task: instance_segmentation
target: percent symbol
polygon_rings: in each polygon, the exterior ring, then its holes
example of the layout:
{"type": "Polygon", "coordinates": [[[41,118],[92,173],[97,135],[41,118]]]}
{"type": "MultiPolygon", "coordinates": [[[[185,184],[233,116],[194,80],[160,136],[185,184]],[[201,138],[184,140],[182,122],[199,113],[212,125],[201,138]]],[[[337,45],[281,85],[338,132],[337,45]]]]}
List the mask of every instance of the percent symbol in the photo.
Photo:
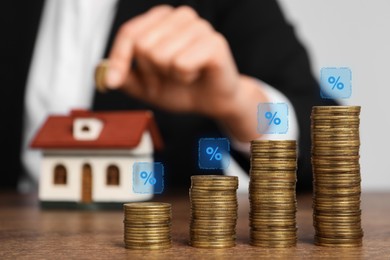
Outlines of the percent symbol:
{"type": "Polygon", "coordinates": [[[328,78],[328,82],[331,84],[333,84],[332,89],[333,91],[336,86],[338,88],[336,89],[342,90],[344,88],[344,84],[341,82],[339,82],[340,78],[340,76],[336,79],[335,77],[331,76],[328,78]]]}
{"type": "Polygon", "coordinates": [[[148,182],[152,185],[156,184],[156,178],[152,177],[152,172],[149,173],[149,175],[146,171],[143,171],[140,173],[140,177],[145,180],[144,184],[145,186],[148,182]]]}
{"type": "Polygon", "coordinates": [[[267,125],[271,125],[273,122],[275,125],[279,125],[281,123],[281,119],[278,117],[276,117],[277,113],[276,111],[273,115],[271,112],[266,112],[265,114],[265,118],[268,119],[269,119],[269,124],[267,125]]]}
{"type": "Polygon", "coordinates": [[[219,148],[218,146],[214,149],[211,147],[207,147],[206,149],[206,153],[209,155],[211,155],[210,160],[210,161],[214,159],[213,158],[218,161],[220,161],[222,158],[222,154],[218,152],[217,154],[217,152],[219,148]]]}

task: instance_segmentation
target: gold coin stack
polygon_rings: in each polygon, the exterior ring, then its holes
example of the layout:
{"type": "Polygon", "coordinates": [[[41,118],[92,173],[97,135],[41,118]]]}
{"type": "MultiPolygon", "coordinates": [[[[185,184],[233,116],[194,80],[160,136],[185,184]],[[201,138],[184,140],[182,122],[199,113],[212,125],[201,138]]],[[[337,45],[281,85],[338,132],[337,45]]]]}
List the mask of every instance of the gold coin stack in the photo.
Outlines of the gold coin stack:
{"type": "Polygon", "coordinates": [[[234,176],[206,175],[191,176],[191,187],[189,192],[191,205],[190,241],[191,246],[202,248],[225,248],[235,246],[236,236],[236,227],[238,204],[236,191],[238,187],[238,177],[234,176]]]}
{"type": "Polygon", "coordinates": [[[124,237],[125,247],[129,249],[143,249],[147,250],[160,249],[166,249],[171,247],[171,219],[172,215],[171,210],[171,204],[167,203],[153,202],[135,202],[133,203],[128,203],[124,204],[124,237]]]}
{"type": "Polygon", "coordinates": [[[251,162],[249,191],[250,209],[250,242],[252,246],[267,247],[288,247],[295,246],[297,242],[297,236],[296,213],[297,209],[296,192],[297,147],[296,141],[292,140],[270,141],[272,140],[256,140],[251,142],[251,162]]]}
{"type": "Polygon", "coordinates": [[[315,230],[315,245],[335,247],[354,247],[362,245],[363,232],[361,226],[361,211],[360,207],[361,181],[359,159],[359,154],[360,140],[359,136],[360,112],[360,107],[356,106],[317,106],[312,109],[311,121],[312,139],[312,157],[313,179],[313,218],[315,230]]]}

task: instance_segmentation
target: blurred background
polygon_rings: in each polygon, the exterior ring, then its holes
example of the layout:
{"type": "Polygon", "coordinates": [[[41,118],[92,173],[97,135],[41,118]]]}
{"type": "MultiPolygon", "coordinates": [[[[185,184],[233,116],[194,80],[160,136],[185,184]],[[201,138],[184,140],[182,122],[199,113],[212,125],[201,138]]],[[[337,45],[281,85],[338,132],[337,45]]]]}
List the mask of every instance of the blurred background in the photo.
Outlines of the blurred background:
{"type": "Polygon", "coordinates": [[[361,162],[362,187],[364,191],[382,191],[390,189],[390,179],[388,149],[390,145],[390,137],[387,131],[390,127],[390,119],[387,115],[390,91],[389,77],[390,69],[390,0],[315,0],[278,0],[287,18],[294,27],[299,37],[306,47],[312,62],[312,72],[320,79],[320,71],[322,67],[349,67],[352,71],[352,95],[350,99],[339,100],[341,104],[362,106],[361,119],[361,162]]]}

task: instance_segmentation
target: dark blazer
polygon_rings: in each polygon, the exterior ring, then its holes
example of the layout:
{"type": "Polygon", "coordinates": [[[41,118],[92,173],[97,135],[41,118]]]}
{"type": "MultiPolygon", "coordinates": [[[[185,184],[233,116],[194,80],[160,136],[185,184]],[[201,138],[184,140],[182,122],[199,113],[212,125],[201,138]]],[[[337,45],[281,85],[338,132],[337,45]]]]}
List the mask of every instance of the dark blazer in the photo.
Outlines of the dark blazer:
{"type": "MultiPolygon", "coordinates": [[[[313,105],[333,104],[333,102],[320,99],[318,86],[310,71],[310,65],[306,51],[297,39],[291,26],[286,22],[276,1],[272,0],[152,0],[119,0],[117,12],[106,49],[106,56],[117,30],[122,23],[158,4],[183,5],[192,6],[201,16],[209,21],[217,31],[221,32],[228,40],[240,72],[260,79],[283,92],[291,101],[298,115],[300,131],[299,152],[298,190],[311,189],[310,142],[310,112],[313,105]]],[[[20,161],[23,107],[25,87],[44,0],[13,0],[0,3],[2,13],[0,17],[1,39],[0,43],[1,101],[2,120],[0,131],[1,149],[6,153],[2,160],[0,187],[15,187],[19,175],[23,172],[20,161]]],[[[225,135],[215,122],[209,118],[192,114],[174,114],[159,110],[149,105],[129,97],[117,90],[106,94],[94,93],[93,110],[153,109],[166,146],[162,152],[156,153],[156,160],[164,163],[166,175],[166,189],[171,190],[178,188],[189,189],[189,176],[194,174],[221,173],[199,170],[197,160],[197,145],[200,137],[220,137],[225,135]]],[[[250,162],[242,155],[232,149],[232,154],[243,168],[248,171],[250,162]]]]}

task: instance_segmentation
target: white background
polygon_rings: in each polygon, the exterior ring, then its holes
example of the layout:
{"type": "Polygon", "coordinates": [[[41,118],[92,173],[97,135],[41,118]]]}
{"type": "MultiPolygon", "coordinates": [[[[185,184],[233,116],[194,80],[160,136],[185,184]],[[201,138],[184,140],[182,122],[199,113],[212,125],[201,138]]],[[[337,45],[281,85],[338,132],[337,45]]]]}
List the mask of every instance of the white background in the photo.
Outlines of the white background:
{"type": "Polygon", "coordinates": [[[311,60],[313,73],[319,79],[321,67],[349,67],[352,71],[352,98],[340,101],[344,104],[362,106],[361,121],[361,169],[363,190],[369,190],[382,191],[390,189],[390,154],[387,150],[390,146],[390,118],[387,114],[389,101],[390,87],[389,81],[390,73],[390,0],[278,0],[288,20],[294,27],[298,36],[308,50],[311,60]]]}

